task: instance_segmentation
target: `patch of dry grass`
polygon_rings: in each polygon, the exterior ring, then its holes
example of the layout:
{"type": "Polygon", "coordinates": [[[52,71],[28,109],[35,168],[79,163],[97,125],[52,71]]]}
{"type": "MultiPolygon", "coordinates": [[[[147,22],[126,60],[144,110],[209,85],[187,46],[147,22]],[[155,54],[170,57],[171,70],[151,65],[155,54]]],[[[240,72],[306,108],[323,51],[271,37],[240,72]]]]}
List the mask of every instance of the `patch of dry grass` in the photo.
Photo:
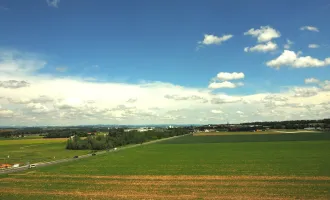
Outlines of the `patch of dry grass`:
{"type": "Polygon", "coordinates": [[[137,176],[91,176],[81,175],[77,176],[44,174],[17,174],[1,179],[0,196],[14,194],[25,199],[33,198],[34,195],[41,195],[47,197],[67,197],[68,199],[75,198],[97,199],[101,198],[108,199],[291,199],[295,198],[302,199],[326,199],[330,196],[326,188],[330,187],[330,177],[297,177],[283,176],[279,177],[275,176],[186,176],[182,175],[174,176],[141,175],[137,176]]]}

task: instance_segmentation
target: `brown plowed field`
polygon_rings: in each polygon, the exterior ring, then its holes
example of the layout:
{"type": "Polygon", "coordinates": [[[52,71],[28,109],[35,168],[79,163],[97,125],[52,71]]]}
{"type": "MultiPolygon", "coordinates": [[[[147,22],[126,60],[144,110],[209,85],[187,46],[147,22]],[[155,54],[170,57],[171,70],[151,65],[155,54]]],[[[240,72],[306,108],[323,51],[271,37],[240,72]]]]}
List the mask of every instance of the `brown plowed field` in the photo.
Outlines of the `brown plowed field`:
{"type": "Polygon", "coordinates": [[[69,175],[37,174],[12,174],[5,178],[1,179],[0,196],[7,197],[6,195],[14,195],[29,199],[37,198],[39,196],[58,198],[75,199],[75,198],[82,199],[329,199],[329,192],[326,188],[330,187],[330,177],[301,177],[279,176],[188,176],[184,175],[174,176],[157,176],[150,175],[144,176],[140,175],[128,176],[113,176],[69,175]],[[302,189],[305,196],[300,196],[302,189]]]}

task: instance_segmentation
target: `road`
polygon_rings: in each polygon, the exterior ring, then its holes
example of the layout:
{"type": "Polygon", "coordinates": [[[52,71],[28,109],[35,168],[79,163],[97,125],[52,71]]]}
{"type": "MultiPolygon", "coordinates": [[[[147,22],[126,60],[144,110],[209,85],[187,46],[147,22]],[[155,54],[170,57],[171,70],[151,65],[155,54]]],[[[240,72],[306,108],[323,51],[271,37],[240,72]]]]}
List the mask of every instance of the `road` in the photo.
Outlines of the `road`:
{"type": "MultiPolygon", "coordinates": [[[[127,149],[132,148],[143,145],[146,145],[163,141],[177,138],[186,136],[191,134],[193,133],[189,133],[189,134],[179,136],[175,136],[167,138],[160,139],[147,142],[146,142],[142,144],[126,145],[128,146],[119,147],[115,150],[113,149],[109,151],[102,151],[96,152],[96,155],[98,155],[106,153],[110,153],[127,149]]],[[[31,164],[31,165],[35,165],[35,168],[43,167],[44,166],[52,165],[60,163],[73,161],[90,157],[93,155],[91,154],[85,154],[87,155],[82,155],[77,158],[70,158],[52,161],[50,162],[40,162],[31,164]]],[[[28,170],[30,166],[26,165],[24,166],[19,167],[15,168],[11,168],[2,170],[0,170],[0,174],[7,174],[21,171],[28,170]]]]}

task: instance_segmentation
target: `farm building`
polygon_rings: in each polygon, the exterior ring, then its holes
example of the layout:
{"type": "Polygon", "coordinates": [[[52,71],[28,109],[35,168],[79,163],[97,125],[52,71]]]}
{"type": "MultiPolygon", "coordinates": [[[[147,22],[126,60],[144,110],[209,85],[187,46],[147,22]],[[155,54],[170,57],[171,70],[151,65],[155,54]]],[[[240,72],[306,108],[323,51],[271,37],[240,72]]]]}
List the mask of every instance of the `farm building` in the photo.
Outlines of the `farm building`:
{"type": "Polygon", "coordinates": [[[9,168],[13,166],[9,164],[0,164],[0,169],[3,168],[1,169],[5,168],[9,168]]]}
{"type": "Polygon", "coordinates": [[[214,129],[205,129],[204,132],[216,132],[216,130],[214,129]]]}

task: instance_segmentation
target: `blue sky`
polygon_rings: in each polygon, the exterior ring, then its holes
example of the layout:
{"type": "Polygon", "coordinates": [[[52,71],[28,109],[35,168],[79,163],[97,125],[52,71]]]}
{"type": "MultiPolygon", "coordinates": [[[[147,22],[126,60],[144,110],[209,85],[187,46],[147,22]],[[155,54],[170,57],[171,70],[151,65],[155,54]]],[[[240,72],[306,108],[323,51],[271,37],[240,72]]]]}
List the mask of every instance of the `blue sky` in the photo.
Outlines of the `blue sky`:
{"type": "Polygon", "coordinates": [[[328,20],[330,16],[330,2],[326,0],[304,1],[260,1],[154,1],[121,1],[41,0],[22,1],[18,0],[0,0],[0,49],[4,52],[19,52],[19,56],[36,58],[47,62],[40,68],[29,75],[35,77],[46,75],[56,78],[72,77],[89,80],[93,82],[136,84],[148,82],[162,82],[189,88],[208,89],[210,83],[225,81],[212,79],[220,72],[244,72],[244,78],[227,80],[236,84],[240,81],[243,86],[213,88],[212,92],[230,95],[251,95],[261,93],[278,93],[289,87],[305,87],[304,79],[313,77],[321,81],[329,79],[330,65],[325,59],[330,56],[330,28],[328,20]],[[300,60],[303,64],[286,63],[281,65],[267,66],[267,62],[275,59],[283,54],[288,39],[294,43],[285,50],[293,52],[301,57],[310,57],[324,63],[316,64],[311,60],[300,60]],[[250,29],[267,30],[272,29],[280,35],[261,42],[254,35],[246,34],[250,29]],[[276,45],[276,49],[245,52],[243,48],[264,45],[268,42],[276,45]],[[198,43],[205,41],[205,35],[211,35],[220,38],[226,35],[231,35],[230,39],[217,43],[213,41],[209,44],[198,43]],[[308,26],[316,29],[300,30],[308,26]],[[317,48],[308,48],[312,44],[317,48]]]}

